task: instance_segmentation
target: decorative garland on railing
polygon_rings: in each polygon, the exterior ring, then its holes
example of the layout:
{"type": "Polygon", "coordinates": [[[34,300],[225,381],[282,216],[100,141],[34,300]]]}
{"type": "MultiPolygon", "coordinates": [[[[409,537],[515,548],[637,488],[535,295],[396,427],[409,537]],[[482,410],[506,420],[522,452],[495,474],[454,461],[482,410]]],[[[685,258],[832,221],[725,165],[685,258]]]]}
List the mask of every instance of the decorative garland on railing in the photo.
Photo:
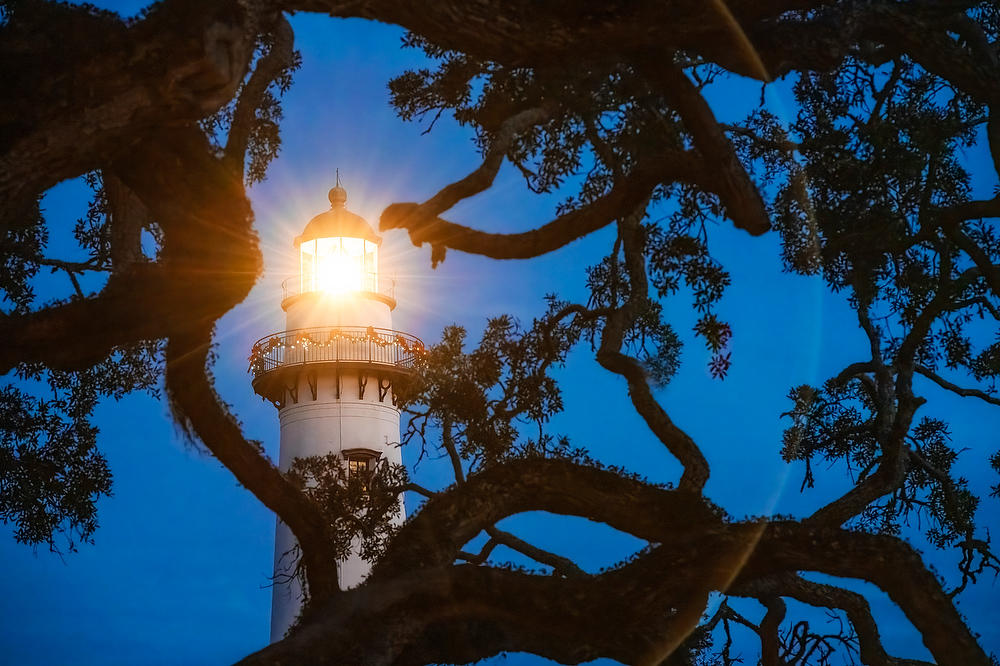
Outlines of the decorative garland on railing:
{"type": "MultiPolygon", "coordinates": [[[[361,344],[372,343],[383,349],[387,347],[399,347],[405,354],[420,355],[426,351],[422,342],[415,338],[411,341],[399,333],[380,333],[370,326],[365,329],[346,330],[337,328],[332,328],[311,333],[301,333],[294,336],[276,335],[255,344],[248,359],[250,366],[247,371],[257,373],[266,356],[276,349],[294,349],[327,348],[342,342],[353,344],[361,344]]],[[[342,359],[346,360],[361,360],[359,359],[342,359]]]]}

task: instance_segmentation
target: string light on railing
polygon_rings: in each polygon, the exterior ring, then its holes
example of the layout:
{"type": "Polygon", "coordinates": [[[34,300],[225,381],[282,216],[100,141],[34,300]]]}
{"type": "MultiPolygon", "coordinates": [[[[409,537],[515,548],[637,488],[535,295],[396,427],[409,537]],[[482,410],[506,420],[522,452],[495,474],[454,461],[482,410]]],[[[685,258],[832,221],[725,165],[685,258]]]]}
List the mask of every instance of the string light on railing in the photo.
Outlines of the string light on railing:
{"type": "MultiPolygon", "coordinates": [[[[420,340],[395,331],[377,330],[372,326],[365,329],[328,329],[318,330],[311,333],[302,333],[292,336],[273,336],[259,341],[252,347],[250,361],[252,370],[256,369],[255,374],[262,372],[261,365],[266,363],[269,370],[280,366],[283,362],[267,355],[276,349],[293,350],[301,348],[305,354],[312,348],[323,348],[336,347],[341,350],[340,342],[345,341],[353,345],[370,343],[387,352],[379,352],[380,358],[387,358],[382,354],[387,353],[392,357],[400,358],[400,354],[410,354],[407,358],[411,363],[414,356],[423,354],[425,350],[420,340]],[[322,336],[325,340],[317,340],[317,336],[322,336]]],[[[370,347],[367,355],[350,353],[351,346],[344,350],[348,354],[341,358],[314,358],[315,361],[332,360],[367,360],[373,360],[370,347]]]]}

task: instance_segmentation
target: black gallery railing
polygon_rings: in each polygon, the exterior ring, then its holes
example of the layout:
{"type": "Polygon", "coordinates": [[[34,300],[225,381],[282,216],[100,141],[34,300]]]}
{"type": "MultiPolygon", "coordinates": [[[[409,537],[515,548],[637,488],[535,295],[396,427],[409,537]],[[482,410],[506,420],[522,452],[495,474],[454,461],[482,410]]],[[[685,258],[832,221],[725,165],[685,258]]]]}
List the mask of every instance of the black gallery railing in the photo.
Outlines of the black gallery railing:
{"type": "Polygon", "coordinates": [[[252,347],[249,359],[249,370],[255,379],[266,373],[285,366],[327,362],[355,362],[388,365],[403,369],[412,368],[416,357],[424,352],[424,346],[421,340],[412,335],[389,329],[370,327],[318,327],[292,330],[273,334],[260,339],[252,347]]]}

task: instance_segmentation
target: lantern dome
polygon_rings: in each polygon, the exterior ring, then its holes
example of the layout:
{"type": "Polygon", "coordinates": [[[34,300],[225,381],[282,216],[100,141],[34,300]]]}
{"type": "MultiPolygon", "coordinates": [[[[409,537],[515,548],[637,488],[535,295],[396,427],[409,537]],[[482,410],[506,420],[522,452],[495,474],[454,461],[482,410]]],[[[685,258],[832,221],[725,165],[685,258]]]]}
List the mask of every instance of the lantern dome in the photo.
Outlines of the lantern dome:
{"type": "Polygon", "coordinates": [[[294,243],[297,248],[304,242],[321,238],[342,237],[363,239],[381,245],[382,239],[364,218],[349,211],[345,207],[347,196],[346,190],[338,184],[329,191],[330,209],[314,217],[310,220],[301,234],[295,238],[294,243]]]}
{"type": "Polygon", "coordinates": [[[363,218],[346,210],[347,192],[339,183],[339,173],[336,185],[329,191],[330,209],[313,218],[294,242],[299,251],[300,267],[298,294],[315,293],[341,296],[363,293],[379,293],[378,268],[378,252],[381,239],[363,218]]]}

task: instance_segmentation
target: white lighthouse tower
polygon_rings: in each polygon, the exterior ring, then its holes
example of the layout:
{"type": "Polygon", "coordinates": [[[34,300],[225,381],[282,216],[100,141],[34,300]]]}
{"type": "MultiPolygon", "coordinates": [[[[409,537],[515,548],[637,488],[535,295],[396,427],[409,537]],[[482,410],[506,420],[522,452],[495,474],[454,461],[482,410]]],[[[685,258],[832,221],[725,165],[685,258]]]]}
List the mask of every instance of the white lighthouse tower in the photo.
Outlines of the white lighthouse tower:
{"type": "MultiPolygon", "coordinates": [[[[381,239],[363,218],[346,210],[347,192],[338,183],[329,193],[330,209],[312,218],[294,242],[299,255],[299,274],[283,282],[282,308],[286,314],[285,330],[260,339],[254,346],[250,356],[254,391],[276,406],[280,422],[279,468],[286,472],[296,458],[337,453],[351,474],[367,472],[380,458],[400,464],[399,417],[392,382],[411,367],[414,355],[423,345],[417,338],[392,329],[391,312],[396,305],[393,282],[380,276],[378,255],[381,239]]],[[[301,588],[297,579],[272,587],[271,642],[281,639],[301,609],[301,588]]],[[[294,540],[288,527],[279,520],[276,528],[275,551],[275,576],[289,571],[294,540]]],[[[342,590],[359,584],[368,573],[369,566],[356,553],[338,564],[338,580],[342,590]]],[[[403,521],[402,500],[398,520],[403,521]]]]}

